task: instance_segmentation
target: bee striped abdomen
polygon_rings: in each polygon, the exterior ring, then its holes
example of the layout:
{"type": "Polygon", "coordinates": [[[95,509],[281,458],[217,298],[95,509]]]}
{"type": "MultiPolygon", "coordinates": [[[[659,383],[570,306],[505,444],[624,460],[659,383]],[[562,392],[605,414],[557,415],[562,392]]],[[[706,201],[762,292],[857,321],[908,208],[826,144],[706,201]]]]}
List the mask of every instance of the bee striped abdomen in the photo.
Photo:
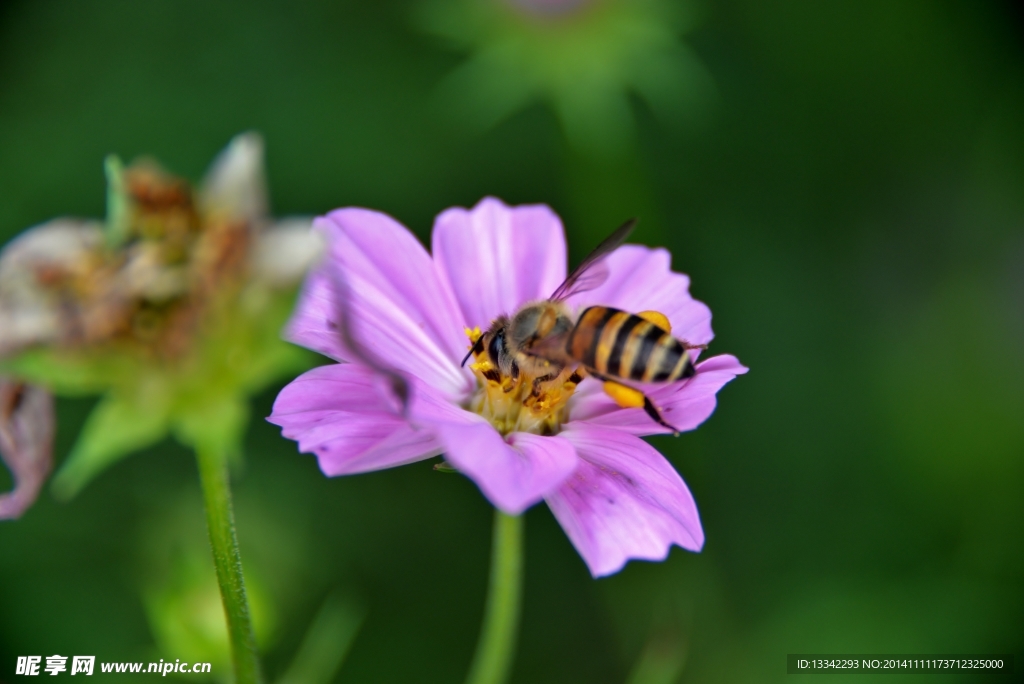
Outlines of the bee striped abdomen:
{"type": "Polygon", "coordinates": [[[623,313],[613,309],[602,307],[590,307],[583,312],[570,334],[566,344],[566,352],[575,360],[590,368],[596,368],[596,359],[598,355],[601,339],[609,321],[617,314],[623,313]]]}
{"type": "Polygon", "coordinates": [[[636,315],[610,308],[597,306],[586,309],[581,315],[567,342],[566,352],[584,365],[606,376],[645,382],[669,382],[692,376],[694,372],[692,361],[684,345],[666,331],[636,315]]]}

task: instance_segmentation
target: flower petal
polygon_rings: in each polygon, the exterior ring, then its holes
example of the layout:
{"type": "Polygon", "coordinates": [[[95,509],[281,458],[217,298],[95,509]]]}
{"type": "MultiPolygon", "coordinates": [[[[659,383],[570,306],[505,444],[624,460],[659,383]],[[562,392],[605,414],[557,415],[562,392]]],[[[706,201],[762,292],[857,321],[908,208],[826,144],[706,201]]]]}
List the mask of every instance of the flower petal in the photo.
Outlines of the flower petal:
{"type": "Polygon", "coordinates": [[[68,317],[59,298],[41,288],[38,281],[38,272],[42,270],[74,271],[104,244],[101,224],[70,219],[56,219],[30,229],[11,240],[0,252],[0,358],[34,344],[55,342],[64,332],[65,324],[61,319],[68,317]]]}
{"type": "Polygon", "coordinates": [[[473,209],[453,208],[438,215],[433,230],[432,251],[440,277],[449,284],[458,301],[467,326],[485,329],[499,315],[512,313],[526,301],[549,297],[566,276],[566,247],[563,227],[558,216],[547,205],[528,205],[509,207],[496,198],[483,198],[473,209]]]}
{"type": "Polygon", "coordinates": [[[53,403],[53,397],[42,387],[17,382],[0,377],[0,458],[9,468],[15,484],[13,491],[0,494],[0,520],[18,518],[35,500],[52,466],[52,448],[55,425],[53,403]]]}
{"type": "Polygon", "coordinates": [[[647,310],[662,312],[672,324],[672,335],[693,344],[707,344],[713,337],[710,308],[690,296],[688,275],[671,271],[671,256],[666,249],[653,249],[639,245],[628,244],[622,246],[607,257],[605,263],[608,267],[609,277],[601,286],[570,298],[569,302],[575,306],[603,305],[635,313],[647,310]]]}
{"type": "Polygon", "coordinates": [[[411,419],[435,434],[444,450],[446,460],[473,480],[493,504],[504,512],[515,515],[541,500],[560,485],[573,472],[578,460],[571,444],[559,436],[549,437],[516,432],[504,438],[484,418],[427,393],[415,391],[410,410],[411,419]]]}
{"type": "Polygon", "coordinates": [[[242,218],[255,224],[264,221],[269,212],[264,164],[264,145],[260,135],[253,132],[236,135],[212,163],[204,179],[200,194],[201,203],[204,212],[221,213],[229,216],[242,218]]]}
{"type": "Polygon", "coordinates": [[[277,287],[291,286],[299,281],[310,266],[314,264],[322,254],[324,248],[322,235],[312,229],[312,219],[299,217],[281,220],[267,229],[258,233],[250,259],[253,274],[257,279],[277,287]]]}
{"type": "Polygon", "coordinates": [[[662,560],[666,558],[672,543],[695,552],[702,548],[704,539],[698,512],[693,497],[678,473],[664,457],[643,440],[618,430],[589,425],[576,425],[560,433],[574,445],[581,461],[573,476],[556,492],[547,497],[548,505],[595,578],[619,571],[629,559],[662,560]]]}
{"type": "Polygon", "coordinates": [[[473,388],[472,374],[458,365],[466,350],[462,318],[447,285],[438,279],[427,251],[408,230],[383,213],[353,208],[337,210],[314,223],[327,236],[328,257],[308,280],[288,332],[289,339],[343,360],[371,357],[382,366],[421,378],[453,399],[461,399],[473,388]],[[358,353],[345,352],[337,331],[343,313],[351,336],[361,347],[358,353]],[[342,284],[345,301],[340,303],[337,290],[342,284]]]}
{"type": "MultiPolygon", "coordinates": [[[[719,355],[698,363],[696,375],[689,379],[669,384],[647,384],[640,386],[659,409],[666,421],[681,431],[694,430],[711,415],[717,404],[716,393],[737,375],[744,374],[749,370],[732,355],[719,355]]],[[[620,408],[602,389],[601,384],[588,379],[581,384],[572,400],[569,425],[583,423],[613,427],[639,436],[671,432],[656,423],[641,408],[620,408]]]]}
{"type": "Polygon", "coordinates": [[[276,400],[268,421],[280,426],[285,437],[298,441],[300,452],[316,454],[321,470],[328,476],[351,474],[388,468],[429,458],[440,453],[440,446],[429,432],[415,428],[396,412],[386,396],[379,391],[375,375],[370,369],[353,364],[333,364],[316,368],[302,375],[283,389],[276,400]]]}
{"type": "Polygon", "coordinates": [[[327,265],[321,265],[310,270],[304,282],[294,310],[283,334],[285,339],[339,361],[347,360],[347,355],[343,348],[341,337],[337,329],[330,324],[338,319],[338,303],[327,265]]]}

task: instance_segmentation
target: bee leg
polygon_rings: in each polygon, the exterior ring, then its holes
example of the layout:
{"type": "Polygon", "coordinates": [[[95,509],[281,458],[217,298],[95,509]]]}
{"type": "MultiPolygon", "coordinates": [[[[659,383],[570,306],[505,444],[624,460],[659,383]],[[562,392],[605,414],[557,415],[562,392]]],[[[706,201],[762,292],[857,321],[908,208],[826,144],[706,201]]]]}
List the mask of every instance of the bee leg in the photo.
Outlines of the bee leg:
{"type": "Polygon", "coordinates": [[[510,381],[505,384],[504,389],[504,393],[509,393],[517,386],[520,375],[520,370],[518,364],[512,361],[509,374],[510,381]]]}
{"type": "Polygon", "coordinates": [[[621,408],[642,408],[658,424],[672,431],[673,435],[679,435],[679,430],[664,420],[660,412],[648,396],[638,389],[628,386],[617,381],[600,376],[591,372],[594,377],[604,382],[603,389],[621,408]]]}
{"type": "Polygon", "coordinates": [[[689,350],[694,349],[705,350],[709,347],[707,343],[701,344],[694,344],[690,343],[685,340],[679,340],[685,349],[689,350]]]}
{"type": "Polygon", "coordinates": [[[532,385],[531,398],[536,397],[540,395],[540,386],[545,382],[551,381],[557,377],[559,373],[550,373],[545,375],[534,378],[532,385]]]}
{"type": "Polygon", "coordinates": [[[664,420],[658,410],[646,395],[644,395],[644,410],[653,420],[662,426],[672,431],[673,436],[677,436],[681,433],[679,430],[664,420]]]}

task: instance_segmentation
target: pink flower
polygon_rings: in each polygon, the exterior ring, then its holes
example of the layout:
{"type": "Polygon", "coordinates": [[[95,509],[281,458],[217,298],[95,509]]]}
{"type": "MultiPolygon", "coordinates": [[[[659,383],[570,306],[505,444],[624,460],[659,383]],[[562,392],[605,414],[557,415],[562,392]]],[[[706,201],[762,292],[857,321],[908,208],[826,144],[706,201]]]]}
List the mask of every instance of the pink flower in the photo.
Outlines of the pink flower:
{"type": "MultiPolygon", "coordinates": [[[[614,574],[630,559],[664,560],[672,544],[698,552],[705,541],[694,499],[671,463],[640,437],[666,431],[639,408],[621,408],[593,378],[554,394],[543,434],[511,430],[487,409],[490,398],[512,397],[483,378],[478,364],[459,366],[468,348],[467,331],[488,326],[500,314],[512,314],[527,301],[548,298],[566,277],[566,244],[560,219],[545,205],[511,207],[487,197],[471,210],[451,208],[434,222],[432,257],[409,231],[385,214],[358,208],[339,209],[315,222],[330,247],[324,262],[309,275],[287,333],[290,340],[344,363],[319,367],[302,375],[281,391],[269,420],[298,442],[300,451],[317,455],[321,470],[329,476],[367,472],[443,455],[450,464],[473,480],[497,508],[513,515],[544,499],[595,576],[614,574]],[[405,378],[411,393],[404,409],[385,388],[373,366],[391,369],[405,378]],[[339,312],[344,310],[349,340],[358,340],[359,351],[348,350],[339,331],[339,312]]],[[[596,303],[632,312],[656,310],[667,316],[675,336],[697,346],[711,341],[710,309],[690,296],[688,277],[671,271],[668,251],[626,244],[605,259],[610,275],[601,286],[567,300],[576,311],[596,303]]],[[[745,369],[734,356],[722,355],[697,363],[695,377],[675,383],[643,387],[667,421],[681,430],[694,429],[714,411],[717,390],[745,369]]]]}

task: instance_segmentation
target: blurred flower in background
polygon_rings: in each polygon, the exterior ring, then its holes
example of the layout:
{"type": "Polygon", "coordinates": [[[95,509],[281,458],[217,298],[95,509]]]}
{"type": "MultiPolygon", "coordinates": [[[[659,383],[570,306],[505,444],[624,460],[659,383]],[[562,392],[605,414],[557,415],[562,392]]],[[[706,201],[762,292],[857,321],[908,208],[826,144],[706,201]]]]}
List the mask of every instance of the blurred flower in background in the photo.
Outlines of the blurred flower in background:
{"type": "Polygon", "coordinates": [[[39,384],[59,394],[103,394],[55,481],[56,493],[69,497],[111,462],[173,433],[182,443],[235,453],[247,420],[246,397],[279,376],[303,367],[303,354],[280,339],[279,331],[292,305],[295,286],[320,249],[307,219],[273,222],[268,211],[261,139],[253,133],[237,136],[214,163],[198,190],[146,159],[124,168],[116,158],[107,159],[108,216],[105,222],[61,218],[31,229],[11,241],[0,255],[0,367],[11,376],[39,384]]]}
{"type": "Polygon", "coordinates": [[[52,444],[55,427],[52,395],[41,387],[11,380],[0,376],[0,458],[9,469],[14,479],[14,490],[0,495],[0,520],[19,517],[35,500],[41,487],[52,468],[52,444]]]}
{"type": "Polygon", "coordinates": [[[678,36],[693,28],[693,11],[689,3],[664,0],[423,0],[416,20],[421,29],[445,39],[471,56],[444,81],[439,95],[444,107],[477,129],[486,129],[535,102],[547,101],[554,109],[571,144],[579,150],[606,156],[623,150],[632,135],[631,95],[639,95],[665,123],[696,117],[714,93],[711,79],[693,52],[678,36]]]}

